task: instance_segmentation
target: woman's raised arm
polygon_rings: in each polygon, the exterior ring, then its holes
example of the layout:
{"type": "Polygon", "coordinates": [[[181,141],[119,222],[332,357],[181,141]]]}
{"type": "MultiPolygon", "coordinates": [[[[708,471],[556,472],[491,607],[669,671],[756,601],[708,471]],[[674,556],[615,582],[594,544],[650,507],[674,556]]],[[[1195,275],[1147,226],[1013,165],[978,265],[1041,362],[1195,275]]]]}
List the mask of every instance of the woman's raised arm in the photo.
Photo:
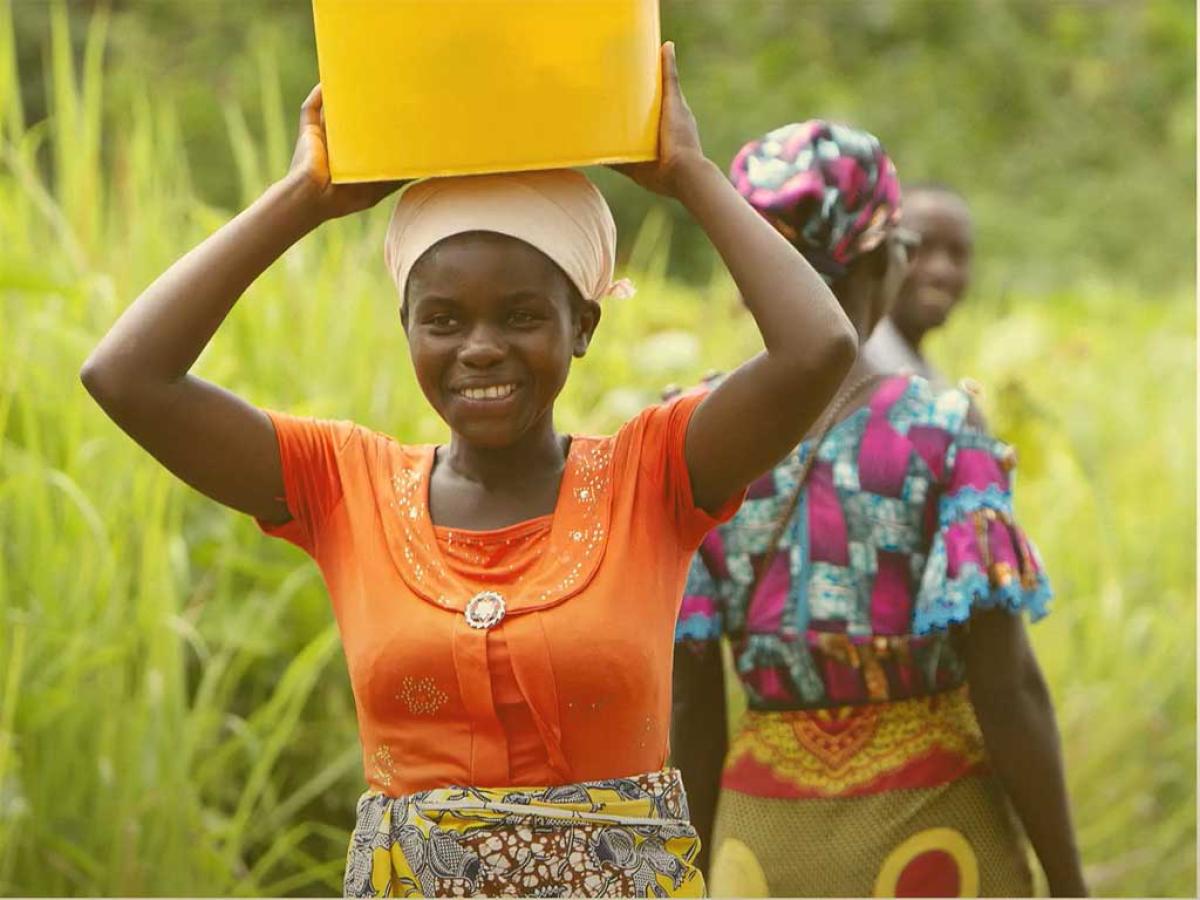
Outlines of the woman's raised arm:
{"type": "Polygon", "coordinates": [[[688,429],[686,453],[695,502],[707,511],[715,511],[756,477],[782,459],[800,440],[831,399],[857,357],[857,334],[828,286],[798,251],[746,202],[718,168],[703,154],[696,124],[679,87],[673,44],[663,46],[663,100],[658,161],[617,167],[646,188],[678,199],[703,229],[723,259],[761,333],[765,350],[729,375],[695,411],[688,429]]]}
{"type": "Polygon", "coordinates": [[[80,375],[85,387],[108,415],[133,439],[182,480],[221,503],[271,522],[287,521],[280,461],[272,424],[265,413],[228,392],[189,374],[190,368],[247,287],[294,243],[325,220],[370,207],[399,186],[393,183],[335,186],[331,182],[325,139],[320,85],[316,86],[302,106],[299,137],[289,173],[249,207],[164,272],[128,307],[86,360],[80,375]]]}

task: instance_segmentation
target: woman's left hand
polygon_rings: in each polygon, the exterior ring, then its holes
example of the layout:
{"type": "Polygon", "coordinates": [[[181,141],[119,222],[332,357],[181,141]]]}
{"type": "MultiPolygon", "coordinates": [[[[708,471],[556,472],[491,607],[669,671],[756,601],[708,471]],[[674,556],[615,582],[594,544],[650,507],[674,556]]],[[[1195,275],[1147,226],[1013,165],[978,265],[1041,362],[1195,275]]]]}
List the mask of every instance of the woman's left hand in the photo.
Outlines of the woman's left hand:
{"type": "Polygon", "coordinates": [[[701,144],[696,121],[680,89],[673,42],[665,42],[660,51],[662,71],[663,94],[659,126],[658,158],[652,161],[614,165],[614,169],[626,175],[644,188],[659,194],[678,198],[682,173],[695,164],[707,162],[701,144]]]}
{"type": "Polygon", "coordinates": [[[335,184],[331,173],[324,112],[322,87],[319,82],[311,91],[301,107],[300,126],[293,158],[286,178],[299,187],[301,195],[321,222],[369,209],[403,185],[406,181],[387,181],[335,184]]]}

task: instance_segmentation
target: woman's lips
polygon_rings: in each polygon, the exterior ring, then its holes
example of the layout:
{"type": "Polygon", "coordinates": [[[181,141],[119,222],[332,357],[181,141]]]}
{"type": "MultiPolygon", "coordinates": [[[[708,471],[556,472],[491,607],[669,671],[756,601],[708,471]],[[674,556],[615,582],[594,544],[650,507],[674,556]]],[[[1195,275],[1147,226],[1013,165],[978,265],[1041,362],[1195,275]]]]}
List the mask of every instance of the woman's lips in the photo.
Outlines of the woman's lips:
{"type": "Polygon", "coordinates": [[[954,292],[943,288],[927,285],[922,287],[920,294],[922,302],[928,305],[949,306],[953,305],[956,300],[954,292]]]}
{"type": "Polygon", "coordinates": [[[477,384],[452,388],[452,394],[455,402],[465,414],[475,416],[508,416],[514,412],[519,401],[522,388],[518,382],[503,382],[485,385],[477,384]]]}
{"type": "Polygon", "coordinates": [[[455,393],[469,400],[476,401],[493,401],[506,399],[516,391],[517,387],[516,383],[500,383],[500,384],[468,386],[456,389],[455,393]]]}

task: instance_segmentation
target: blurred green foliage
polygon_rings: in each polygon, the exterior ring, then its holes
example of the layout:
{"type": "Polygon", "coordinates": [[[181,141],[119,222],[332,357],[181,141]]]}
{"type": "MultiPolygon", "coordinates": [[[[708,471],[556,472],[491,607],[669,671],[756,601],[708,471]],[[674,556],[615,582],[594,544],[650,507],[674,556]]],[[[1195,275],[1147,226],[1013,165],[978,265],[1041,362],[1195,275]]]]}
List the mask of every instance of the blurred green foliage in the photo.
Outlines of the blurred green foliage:
{"type": "MultiPolygon", "coordinates": [[[[93,344],[138,290],[284,170],[294,113],[315,73],[306,3],[45,3],[0,0],[0,883],[0,893],[26,895],[312,895],[337,891],[361,773],[350,692],[320,575],[303,556],[178,484],[107,421],[82,392],[75,374],[93,344]]],[[[665,32],[678,40],[686,85],[715,158],[726,159],[743,136],[817,112],[860,122],[885,137],[905,174],[951,180],[967,191],[979,215],[983,282],[931,349],[947,370],[982,380],[989,422],[1020,449],[1018,514],[1039,543],[1058,591],[1055,614],[1033,633],[1057,702],[1082,852],[1097,895],[1195,896],[1195,369],[1192,9],[1181,3],[674,2],[664,6],[665,32]]],[[[413,442],[445,436],[414,384],[379,253],[386,209],[324,226],[256,282],[198,365],[200,373],[265,406],[353,419],[413,442]]],[[[758,344],[727,279],[672,205],[646,200],[614,176],[600,173],[622,219],[624,267],[641,286],[638,298],[609,307],[598,339],[559,401],[562,428],[605,432],[656,397],[659,388],[744,359],[758,344]]]]}
{"type": "Polygon", "coordinates": [[[1192,279],[1194,250],[1195,6],[1185,0],[1113,0],[1106,2],[1023,0],[867,0],[863,2],[682,0],[665,6],[665,30],[679,42],[684,82],[716,158],[727,161],[742,141],[779,123],[817,116],[848,121],[877,133],[895,160],[902,181],[938,180],[957,185],[970,200],[982,233],[980,284],[983,294],[1055,290],[1094,277],[1145,289],[1192,279]]]}
{"type": "MultiPolygon", "coordinates": [[[[725,166],[742,142],[783,123],[817,116],[845,121],[876,132],[896,161],[902,180],[954,183],[970,198],[982,232],[980,284],[982,295],[1054,291],[1089,279],[1128,285],[1136,293],[1193,281],[1195,236],[1195,5],[1187,0],[662,0],[663,35],[677,42],[683,85],[713,159],[725,166]]],[[[172,99],[199,194],[215,206],[234,208],[243,198],[225,126],[231,107],[245,112],[253,138],[262,140],[263,105],[283,102],[288,126],[317,74],[310,4],[304,0],[206,0],[114,0],[105,109],[118,124],[134,99],[148,91],[172,99]],[[265,70],[278,70],[278,92],[266,97],[260,89],[265,70]]],[[[26,108],[44,111],[42,76],[51,5],[18,0],[16,22],[26,108]]],[[[717,261],[681,211],[673,208],[670,271],[696,283],[708,278],[717,261]]],[[[652,201],[614,174],[598,174],[624,231],[640,223],[652,201]]],[[[84,42],[90,0],[75,0],[70,21],[77,53],[84,42]]]]}

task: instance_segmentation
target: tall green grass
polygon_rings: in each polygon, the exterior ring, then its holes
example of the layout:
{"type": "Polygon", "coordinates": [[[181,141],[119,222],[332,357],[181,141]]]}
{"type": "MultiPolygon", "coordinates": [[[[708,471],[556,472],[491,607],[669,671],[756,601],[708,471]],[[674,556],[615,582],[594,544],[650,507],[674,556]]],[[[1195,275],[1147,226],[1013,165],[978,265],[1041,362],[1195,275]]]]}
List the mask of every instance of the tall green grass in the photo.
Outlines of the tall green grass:
{"type": "MultiPolygon", "coordinates": [[[[76,374],[87,352],[128,301],[173,260],[229,217],[195,196],[172,100],[145,90],[105,116],[104,15],[94,18],[78,71],[68,47],[65,6],[55,6],[49,122],[25,122],[19,99],[9,4],[0,4],[0,893],[32,895],[268,895],[336,892],[361,775],[350,691],[320,576],[304,557],[175,482],[103,417],[80,388],[76,374]]],[[[950,369],[984,381],[991,421],[1022,453],[1018,511],[1039,542],[1058,589],[1057,613],[1034,633],[1058,702],[1081,844],[1096,893],[1195,896],[1195,578],[1194,313],[1189,296],[1151,297],[1089,285],[1070,296],[973,302],[939,340],[934,352],[950,369]]],[[[295,248],[250,290],[199,364],[199,372],[264,406],[351,418],[416,442],[445,436],[416,390],[379,251],[386,210],[330,224],[295,248]]],[[[667,219],[653,214],[625,243],[640,295],[608,306],[594,351],[578,366],[560,404],[562,427],[604,432],[656,397],[662,384],[695,380],[707,368],[731,365],[755,349],[754,334],[720,275],[703,291],[664,279],[667,219]]],[[[253,123],[231,106],[225,120],[247,201],[286,165],[290,124],[282,115],[271,55],[258,60],[267,120],[253,123]]]]}

